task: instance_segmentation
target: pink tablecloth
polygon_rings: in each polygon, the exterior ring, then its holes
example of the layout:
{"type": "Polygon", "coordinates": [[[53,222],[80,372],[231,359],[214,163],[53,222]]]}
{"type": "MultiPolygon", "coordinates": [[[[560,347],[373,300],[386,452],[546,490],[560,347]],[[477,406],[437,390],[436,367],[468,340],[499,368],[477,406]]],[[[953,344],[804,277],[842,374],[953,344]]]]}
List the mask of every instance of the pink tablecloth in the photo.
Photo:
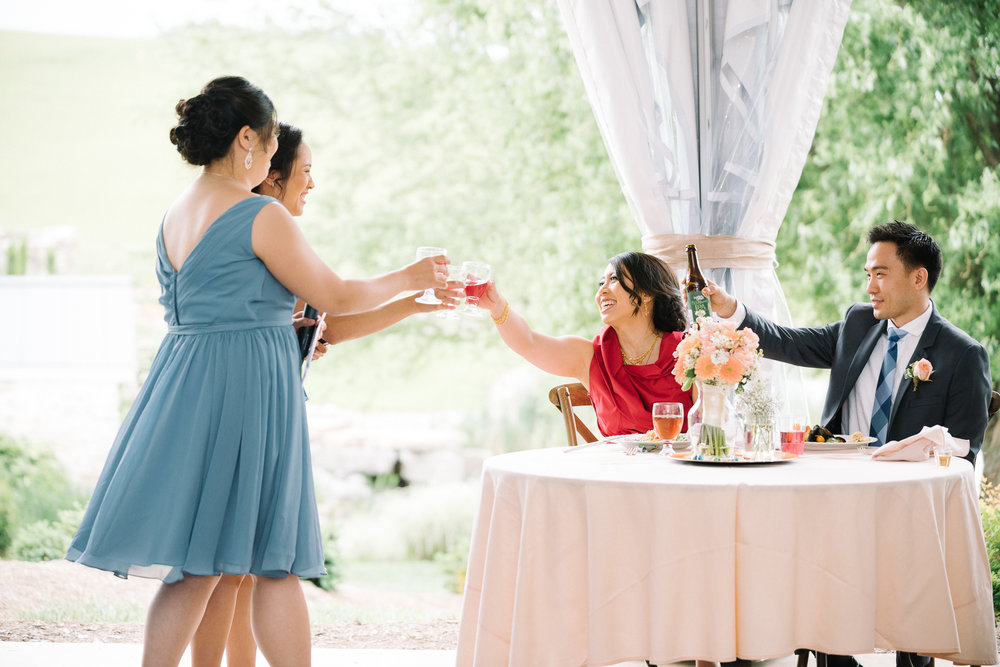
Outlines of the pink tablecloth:
{"type": "Polygon", "coordinates": [[[596,666],[646,658],[660,664],[698,658],[711,660],[760,659],[789,655],[799,647],[844,654],[870,653],[876,648],[907,650],[967,664],[997,664],[990,575],[971,469],[965,460],[953,460],[951,468],[937,468],[933,462],[876,462],[861,454],[808,456],[786,463],[758,466],[718,466],[683,463],[652,454],[626,456],[613,444],[583,450],[543,449],[495,456],[484,464],[481,502],[473,535],[457,656],[458,667],[559,667],[596,666]]]}

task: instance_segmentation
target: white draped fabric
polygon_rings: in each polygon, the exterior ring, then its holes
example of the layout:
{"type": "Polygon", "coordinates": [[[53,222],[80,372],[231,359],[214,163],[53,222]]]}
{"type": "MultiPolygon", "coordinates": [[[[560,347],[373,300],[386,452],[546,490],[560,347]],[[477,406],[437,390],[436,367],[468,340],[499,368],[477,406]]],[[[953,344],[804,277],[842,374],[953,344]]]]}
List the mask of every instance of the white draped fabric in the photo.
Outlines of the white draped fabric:
{"type": "MultiPolygon", "coordinates": [[[[643,234],[643,250],[666,259],[680,276],[686,272],[685,246],[695,242],[703,271],[752,308],[777,322],[790,322],[786,301],[775,271],[775,240],[808,154],[848,14],[850,0],[794,3],[790,0],[557,0],[596,119],[628,203],[643,234]]],[[[801,375],[784,367],[775,379],[784,399],[799,411],[801,375]]]]}

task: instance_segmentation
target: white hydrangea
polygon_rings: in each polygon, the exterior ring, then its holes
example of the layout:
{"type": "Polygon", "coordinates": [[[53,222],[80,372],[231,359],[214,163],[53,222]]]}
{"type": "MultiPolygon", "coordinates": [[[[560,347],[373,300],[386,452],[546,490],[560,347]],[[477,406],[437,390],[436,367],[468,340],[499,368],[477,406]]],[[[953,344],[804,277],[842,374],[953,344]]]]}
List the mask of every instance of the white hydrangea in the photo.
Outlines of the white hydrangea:
{"type": "Polygon", "coordinates": [[[717,349],[712,352],[711,357],[710,357],[713,364],[718,365],[723,365],[728,362],[730,357],[730,353],[723,349],[717,349]]]}
{"type": "Polygon", "coordinates": [[[720,332],[716,332],[710,337],[711,342],[714,347],[728,349],[732,346],[732,342],[729,337],[720,332]]]}

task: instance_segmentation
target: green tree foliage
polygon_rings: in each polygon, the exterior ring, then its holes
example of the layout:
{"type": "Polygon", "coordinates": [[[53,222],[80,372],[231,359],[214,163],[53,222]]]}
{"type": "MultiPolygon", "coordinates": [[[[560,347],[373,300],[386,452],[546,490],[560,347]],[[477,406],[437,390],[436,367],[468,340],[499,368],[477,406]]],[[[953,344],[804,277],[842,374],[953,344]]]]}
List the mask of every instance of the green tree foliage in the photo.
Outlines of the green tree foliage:
{"type": "Polygon", "coordinates": [[[502,290],[542,329],[560,333],[593,333],[598,323],[593,298],[597,278],[611,254],[638,247],[639,234],[626,205],[592,115],[555,3],[545,0],[427,0],[417,5],[412,19],[381,29],[364,29],[331,12],[324,28],[291,35],[273,29],[248,71],[245,50],[232,48],[249,40],[231,31],[180,35],[177,54],[193,54],[245,73],[263,86],[275,100],[280,116],[303,127],[313,152],[317,187],[302,225],[336,270],[348,275],[369,275],[412,260],[417,245],[445,245],[454,259],[482,259],[492,264],[502,290]]]}
{"type": "Polygon", "coordinates": [[[981,489],[979,503],[984,536],[990,565],[993,596],[994,613],[1000,615],[1000,492],[996,486],[988,482],[984,482],[981,489]]]}
{"type": "MultiPolygon", "coordinates": [[[[362,27],[332,12],[320,27],[303,34],[269,30],[268,39],[219,29],[200,36],[185,30],[177,52],[213,65],[209,73],[241,70],[273,95],[282,117],[302,125],[313,148],[318,187],[302,226],[334,267],[347,275],[369,275],[409,260],[416,245],[445,244],[455,259],[482,258],[493,264],[499,285],[537,328],[554,333],[593,334],[599,323],[592,304],[594,277],[610,254],[639,247],[639,233],[624,201],[589,108],[555,3],[545,0],[421,0],[410,17],[378,29],[362,27]]],[[[986,345],[995,360],[1000,349],[998,166],[1000,137],[996,2],[938,3],[930,1],[855,0],[812,148],[778,240],[779,273],[798,321],[805,324],[838,319],[850,302],[863,300],[865,233],[871,226],[894,219],[910,220],[939,239],[946,253],[945,271],[933,295],[941,312],[986,345]]],[[[351,343],[353,359],[364,359],[369,346],[384,345],[376,355],[400,372],[412,372],[419,365],[411,351],[427,342],[426,318],[415,318],[372,340],[351,343]]],[[[993,364],[994,379],[1000,378],[1000,361],[993,364]]]]}
{"type": "Polygon", "coordinates": [[[83,517],[84,509],[81,505],[72,509],[60,510],[55,520],[43,519],[24,526],[19,530],[10,550],[13,559],[28,561],[46,561],[62,559],[66,554],[83,517]]]}
{"type": "Polygon", "coordinates": [[[854,1],[810,155],[778,239],[779,275],[792,303],[812,303],[818,322],[839,318],[848,303],[865,299],[863,265],[868,246],[864,238],[868,227],[894,219],[912,221],[937,239],[945,253],[945,269],[933,295],[940,312],[988,347],[992,360],[994,382],[1000,377],[1000,307],[1000,196],[997,171],[1000,154],[1000,58],[996,49],[1000,33],[997,2],[939,3],[929,1],[902,3],[879,0],[854,1]]]}
{"type": "Polygon", "coordinates": [[[59,521],[61,511],[74,506],[84,500],[80,492],[71,486],[61,465],[49,453],[37,451],[0,432],[0,557],[13,545],[25,544],[20,535],[25,528],[34,524],[59,521]]]}

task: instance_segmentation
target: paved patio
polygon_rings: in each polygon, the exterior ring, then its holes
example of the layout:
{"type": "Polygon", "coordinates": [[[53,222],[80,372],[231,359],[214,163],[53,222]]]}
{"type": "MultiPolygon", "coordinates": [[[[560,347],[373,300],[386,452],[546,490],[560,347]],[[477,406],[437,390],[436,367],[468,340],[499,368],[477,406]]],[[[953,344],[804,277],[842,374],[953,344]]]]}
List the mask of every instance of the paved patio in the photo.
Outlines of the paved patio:
{"type": "MultiPolygon", "coordinates": [[[[63,643],[29,642],[0,642],[0,664],[4,667],[52,667],[66,665],[76,667],[132,667],[140,663],[141,646],[137,644],[63,643]]],[[[455,667],[455,651],[343,649],[315,648],[313,652],[313,666],[318,667],[445,667],[455,667]]],[[[895,667],[894,653],[879,653],[857,656],[863,667],[895,667]]],[[[796,667],[795,655],[756,663],[761,667],[796,667]]],[[[614,667],[646,667],[644,662],[627,662],[614,667]]],[[[936,660],[937,667],[953,667],[949,661],[936,660]]],[[[186,654],[181,663],[181,667],[190,667],[190,659],[186,654]]],[[[258,666],[265,667],[267,663],[258,654],[258,666]]],[[[676,663],[680,665],[693,665],[693,663],[676,663]]]]}

